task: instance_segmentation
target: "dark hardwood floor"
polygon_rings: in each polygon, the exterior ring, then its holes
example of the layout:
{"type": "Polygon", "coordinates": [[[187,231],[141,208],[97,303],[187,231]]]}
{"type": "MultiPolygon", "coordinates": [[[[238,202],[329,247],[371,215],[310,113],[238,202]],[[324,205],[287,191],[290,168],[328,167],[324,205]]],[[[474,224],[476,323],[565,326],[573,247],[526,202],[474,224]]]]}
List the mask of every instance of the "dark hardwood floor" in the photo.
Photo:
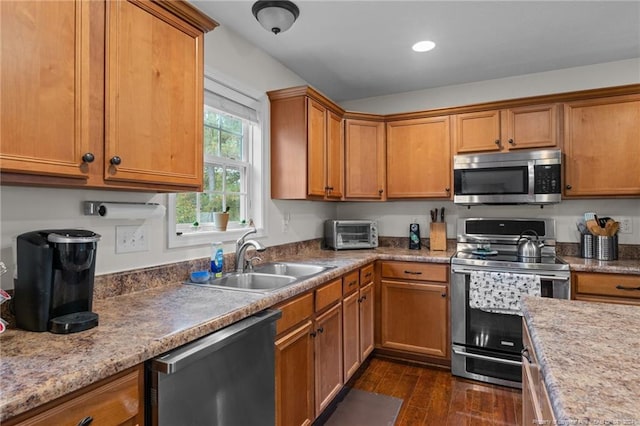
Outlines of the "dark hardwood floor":
{"type": "Polygon", "coordinates": [[[403,399],[402,407],[395,426],[446,425],[456,426],[469,425],[522,425],[522,399],[520,390],[471,381],[452,376],[449,370],[427,367],[393,361],[383,358],[373,357],[352,384],[354,388],[388,395],[403,399]]]}

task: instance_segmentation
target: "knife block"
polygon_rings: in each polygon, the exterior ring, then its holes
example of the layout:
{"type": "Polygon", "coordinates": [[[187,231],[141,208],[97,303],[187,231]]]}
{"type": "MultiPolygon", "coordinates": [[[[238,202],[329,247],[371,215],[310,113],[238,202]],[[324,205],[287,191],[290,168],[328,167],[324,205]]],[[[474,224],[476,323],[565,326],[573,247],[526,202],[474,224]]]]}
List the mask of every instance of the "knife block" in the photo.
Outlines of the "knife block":
{"type": "Polygon", "coordinates": [[[447,251],[446,222],[431,222],[430,225],[430,250],[435,251],[447,251]]]}

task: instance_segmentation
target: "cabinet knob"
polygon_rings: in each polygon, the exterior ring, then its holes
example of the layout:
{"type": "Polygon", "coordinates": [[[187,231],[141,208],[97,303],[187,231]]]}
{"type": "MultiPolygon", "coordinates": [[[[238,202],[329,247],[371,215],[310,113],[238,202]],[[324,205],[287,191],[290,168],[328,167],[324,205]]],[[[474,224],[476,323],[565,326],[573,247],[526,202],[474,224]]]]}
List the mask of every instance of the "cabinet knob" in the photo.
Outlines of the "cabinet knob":
{"type": "Polygon", "coordinates": [[[317,331],[319,334],[323,333],[324,330],[322,326],[321,328],[317,329],[317,331]]]}
{"type": "Polygon", "coordinates": [[[441,297],[446,298],[447,297],[447,293],[446,292],[442,292],[444,293],[441,293],[441,297]]]}
{"type": "Polygon", "coordinates": [[[311,337],[315,338],[317,334],[315,333],[317,332],[311,332],[310,335],[311,337]]]}
{"type": "Polygon", "coordinates": [[[509,139],[508,142],[510,145],[515,145],[515,143],[513,139],[509,139]]]}
{"type": "Polygon", "coordinates": [[[383,193],[383,189],[379,189],[378,192],[380,197],[383,193]]]}
{"type": "Polygon", "coordinates": [[[448,193],[450,192],[450,188],[448,187],[444,189],[446,190],[445,191],[448,193]]]}
{"type": "Polygon", "coordinates": [[[88,152],[89,153],[85,153],[82,157],[82,161],[85,163],[91,163],[95,160],[95,156],[92,153],[88,152]]]}
{"type": "Polygon", "coordinates": [[[120,157],[119,156],[115,156],[111,158],[110,161],[111,164],[116,166],[121,164],[122,161],[120,157]]]}
{"type": "Polygon", "coordinates": [[[493,142],[499,147],[500,147],[500,141],[501,140],[497,139],[493,142]]]}
{"type": "Polygon", "coordinates": [[[566,189],[569,190],[573,189],[572,188],[572,185],[568,185],[570,184],[566,185],[566,189]]]}
{"type": "Polygon", "coordinates": [[[93,418],[91,416],[87,416],[81,420],[80,421],[77,426],[86,426],[92,423],[93,422],[93,418]]]}

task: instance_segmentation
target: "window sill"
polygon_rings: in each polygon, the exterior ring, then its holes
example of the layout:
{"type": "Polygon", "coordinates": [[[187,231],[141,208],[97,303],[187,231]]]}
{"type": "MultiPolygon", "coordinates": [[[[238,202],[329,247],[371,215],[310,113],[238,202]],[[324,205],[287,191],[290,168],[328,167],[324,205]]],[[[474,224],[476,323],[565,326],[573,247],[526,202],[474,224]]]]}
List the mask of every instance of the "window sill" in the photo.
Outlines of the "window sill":
{"type": "MultiPolygon", "coordinates": [[[[246,227],[241,228],[231,228],[226,231],[219,231],[203,229],[195,231],[191,230],[169,236],[168,247],[171,248],[186,247],[204,245],[208,245],[215,242],[229,243],[234,242],[252,228],[246,227]]],[[[264,229],[258,228],[256,234],[252,234],[250,238],[256,238],[265,237],[264,229]]]]}

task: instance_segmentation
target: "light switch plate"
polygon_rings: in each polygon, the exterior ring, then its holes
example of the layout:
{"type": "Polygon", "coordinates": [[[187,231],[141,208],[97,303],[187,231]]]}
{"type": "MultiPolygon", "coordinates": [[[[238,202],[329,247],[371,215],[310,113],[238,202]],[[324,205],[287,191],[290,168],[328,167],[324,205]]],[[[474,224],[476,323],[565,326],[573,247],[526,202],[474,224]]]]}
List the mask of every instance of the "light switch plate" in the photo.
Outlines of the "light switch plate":
{"type": "Polygon", "coordinates": [[[141,252],[148,251],[148,233],[146,225],[124,225],[120,226],[116,226],[116,254],[124,253],[141,252]]]}

